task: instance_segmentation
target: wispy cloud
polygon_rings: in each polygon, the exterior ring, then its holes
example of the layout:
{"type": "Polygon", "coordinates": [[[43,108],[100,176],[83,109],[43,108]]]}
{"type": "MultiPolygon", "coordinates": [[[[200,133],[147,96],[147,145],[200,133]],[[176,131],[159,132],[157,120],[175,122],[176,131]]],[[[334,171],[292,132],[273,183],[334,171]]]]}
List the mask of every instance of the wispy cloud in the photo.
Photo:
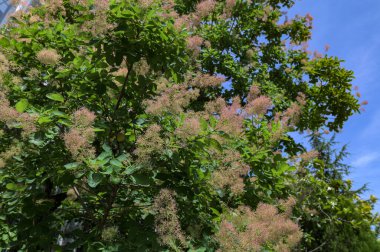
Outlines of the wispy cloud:
{"type": "Polygon", "coordinates": [[[373,162],[377,160],[380,160],[380,152],[374,152],[366,154],[365,154],[359,157],[351,163],[352,166],[358,168],[365,167],[372,163],[373,162]]]}

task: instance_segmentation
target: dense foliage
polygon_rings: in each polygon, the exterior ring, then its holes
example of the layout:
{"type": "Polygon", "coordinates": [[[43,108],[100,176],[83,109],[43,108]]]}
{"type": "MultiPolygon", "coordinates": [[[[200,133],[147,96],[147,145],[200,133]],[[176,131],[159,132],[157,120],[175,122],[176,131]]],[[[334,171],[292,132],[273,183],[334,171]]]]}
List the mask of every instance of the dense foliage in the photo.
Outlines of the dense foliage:
{"type": "Polygon", "coordinates": [[[320,136],[323,132],[340,130],[346,120],[361,107],[352,90],[353,73],[343,68],[339,59],[308,50],[307,43],[311,36],[312,19],[310,15],[289,19],[284,12],[294,4],[292,0],[227,1],[149,0],[128,1],[110,0],[46,0],[44,4],[15,14],[0,33],[0,246],[11,251],[63,251],[79,248],[86,251],[307,251],[380,251],[376,232],[372,231],[379,221],[372,211],[376,198],[360,199],[361,190],[353,192],[350,180],[345,180],[344,152],[334,152],[333,144],[320,136]],[[289,133],[312,131],[310,151],[292,138],[289,133]]]}

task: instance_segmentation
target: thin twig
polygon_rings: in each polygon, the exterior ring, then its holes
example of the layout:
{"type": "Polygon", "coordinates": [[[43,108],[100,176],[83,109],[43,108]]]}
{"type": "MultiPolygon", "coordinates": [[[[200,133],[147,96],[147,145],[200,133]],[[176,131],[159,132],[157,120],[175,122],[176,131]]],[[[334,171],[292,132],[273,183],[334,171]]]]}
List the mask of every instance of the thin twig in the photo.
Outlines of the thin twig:
{"type": "Polygon", "coordinates": [[[318,250],[322,248],[326,243],[326,241],[322,243],[322,244],[310,251],[308,252],[313,252],[318,250]]]}

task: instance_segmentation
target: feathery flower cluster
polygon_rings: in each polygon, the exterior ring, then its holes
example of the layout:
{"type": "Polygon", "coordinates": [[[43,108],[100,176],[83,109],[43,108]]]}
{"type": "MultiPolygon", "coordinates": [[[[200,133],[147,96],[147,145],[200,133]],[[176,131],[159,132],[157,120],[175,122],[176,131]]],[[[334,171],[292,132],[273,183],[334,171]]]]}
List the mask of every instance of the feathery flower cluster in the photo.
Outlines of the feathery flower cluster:
{"type": "Polygon", "coordinates": [[[94,7],[95,11],[103,11],[108,10],[109,6],[109,0],[96,0],[98,1],[94,1],[94,7]]]}
{"type": "Polygon", "coordinates": [[[56,65],[59,61],[61,57],[57,52],[55,49],[43,49],[37,53],[37,60],[44,64],[49,65],[56,65]]]}
{"type": "Polygon", "coordinates": [[[31,68],[28,72],[27,74],[28,78],[33,79],[37,79],[40,75],[40,71],[39,73],[38,69],[34,68],[31,68]]]}
{"type": "Polygon", "coordinates": [[[198,75],[190,80],[190,85],[193,87],[205,88],[210,87],[220,87],[223,82],[225,82],[225,78],[221,76],[215,76],[208,74],[198,74],[198,75]]]}
{"type": "Polygon", "coordinates": [[[255,99],[247,104],[245,107],[245,112],[249,115],[253,115],[251,114],[258,116],[266,114],[268,110],[272,105],[272,102],[270,98],[266,96],[260,96],[255,99]]]}
{"type": "Polygon", "coordinates": [[[5,167],[6,166],[6,162],[12,158],[19,155],[21,152],[21,148],[16,144],[18,143],[14,143],[9,149],[4,152],[0,153],[0,169],[5,167]]]}
{"type": "Polygon", "coordinates": [[[247,96],[247,101],[250,102],[257,98],[258,97],[260,93],[260,89],[258,85],[257,84],[253,84],[252,86],[251,84],[250,90],[247,96]]]}
{"type": "Polygon", "coordinates": [[[114,241],[116,240],[119,233],[118,227],[116,226],[112,226],[110,227],[106,227],[102,232],[101,237],[103,241],[114,241]]]}
{"type": "Polygon", "coordinates": [[[330,45],[328,44],[326,44],[324,48],[325,52],[328,52],[330,49],[330,45]]]}
{"type": "Polygon", "coordinates": [[[195,35],[187,38],[187,48],[193,52],[194,57],[198,56],[200,52],[201,48],[202,43],[203,45],[204,39],[199,36],[195,35]]]}
{"type": "Polygon", "coordinates": [[[176,136],[182,139],[186,139],[190,137],[197,136],[199,133],[201,129],[201,125],[200,124],[199,119],[193,116],[194,117],[189,117],[184,120],[183,125],[177,128],[174,133],[175,133],[176,136]]]}
{"type": "Polygon", "coordinates": [[[70,4],[75,6],[78,5],[83,6],[87,6],[89,4],[88,0],[70,0],[70,4]]]}
{"type": "Polygon", "coordinates": [[[119,69],[111,74],[114,76],[119,77],[126,77],[128,73],[128,68],[124,67],[119,67],[121,68],[117,68],[119,69]]]}
{"type": "Polygon", "coordinates": [[[295,198],[294,197],[290,197],[286,200],[280,200],[279,202],[281,206],[282,206],[284,211],[283,214],[289,218],[290,218],[292,214],[293,208],[296,204],[297,203],[295,198]]]}
{"type": "Polygon", "coordinates": [[[174,8],[175,6],[175,1],[173,0],[162,0],[161,3],[161,7],[164,12],[161,15],[165,18],[175,18],[175,19],[179,17],[179,15],[174,8]]]}
{"type": "Polygon", "coordinates": [[[95,134],[92,128],[88,128],[80,129],[74,128],[66,132],[63,137],[65,144],[66,147],[72,155],[74,159],[80,161],[87,158],[93,157],[95,153],[95,150],[94,150],[89,142],[93,140],[95,134]]]}
{"type": "Polygon", "coordinates": [[[29,21],[31,24],[34,23],[42,21],[40,17],[37,15],[32,15],[31,17],[30,15],[29,21]]]}
{"type": "Polygon", "coordinates": [[[313,151],[305,152],[303,153],[298,156],[298,158],[300,158],[302,162],[307,163],[311,161],[319,156],[319,152],[315,150],[311,150],[313,151]]]}
{"type": "MultiPolygon", "coordinates": [[[[104,34],[108,31],[114,29],[115,25],[108,22],[107,17],[107,12],[109,9],[109,0],[96,0],[95,2],[94,0],[93,10],[91,10],[94,16],[91,20],[88,20],[83,23],[82,28],[81,26],[82,31],[91,33],[94,37],[99,36],[104,34]]],[[[85,4],[82,6],[86,6],[89,4],[85,4]]]]}
{"type": "Polygon", "coordinates": [[[162,8],[163,9],[167,11],[170,11],[174,9],[175,5],[175,1],[173,0],[161,0],[162,8]]]}
{"type": "Polygon", "coordinates": [[[22,129],[23,129],[22,136],[25,137],[32,133],[36,131],[35,123],[36,119],[36,117],[27,113],[19,113],[17,110],[10,106],[10,104],[6,97],[5,93],[0,91],[0,121],[6,123],[8,127],[12,127],[18,124],[21,125],[22,129]]]}
{"type": "Polygon", "coordinates": [[[220,97],[216,99],[205,104],[205,111],[210,114],[219,114],[226,105],[226,103],[224,99],[220,97]]]}
{"type": "Polygon", "coordinates": [[[218,119],[218,123],[216,127],[217,129],[236,136],[241,134],[242,130],[243,122],[244,118],[242,114],[243,110],[240,105],[240,99],[237,97],[234,98],[231,105],[227,105],[224,99],[219,97],[215,100],[209,102],[205,104],[205,112],[216,117],[218,119]]]}
{"type": "Polygon", "coordinates": [[[91,33],[94,37],[100,36],[111,30],[115,27],[113,24],[107,22],[107,19],[105,14],[101,14],[101,12],[97,12],[92,20],[88,20],[84,22],[81,28],[82,31],[85,32],[91,33]]]}
{"type": "Polygon", "coordinates": [[[149,73],[150,69],[150,67],[146,59],[144,58],[141,59],[133,65],[133,69],[136,74],[141,76],[145,76],[149,73]]]}
{"type": "Polygon", "coordinates": [[[214,10],[216,5],[216,1],[214,0],[204,0],[197,4],[196,9],[196,15],[201,18],[203,18],[207,16],[214,10]]]}
{"type": "Polygon", "coordinates": [[[191,21],[189,16],[187,15],[183,15],[178,17],[174,20],[174,27],[177,31],[181,31],[185,26],[188,29],[190,29],[191,21]]]}
{"type": "Polygon", "coordinates": [[[243,129],[243,121],[244,119],[242,115],[242,109],[240,105],[240,99],[237,97],[235,97],[232,104],[229,106],[224,106],[220,112],[220,117],[218,123],[217,128],[227,133],[234,135],[240,135],[243,129]]]}
{"type": "Polygon", "coordinates": [[[53,21],[53,16],[57,15],[57,13],[61,13],[62,15],[66,15],[66,12],[64,7],[63,0],[42,0],[40,3],[46,8],[47,12],[45,18],[45,22],[47,23],[51,22],[52,19],[53,21]]]}
{"type": "Polygon", "coordinates": [[[154,0],[138,0],[139,6],[143,8],[147,8],[151,6],[154,2],[154,0]]]}
{"type": "Polygon", "coordinates": [[[76,160],[80,161],[84,159],[94,157],[95,151],[91,143],[95,137],[95,133],[92,126],[96,117],[94,113],[90,111],[86,108],[82,108],[73,113],[73,125],[71,129],[63,135],[63,139],[66,147],[72,155],[76,160]]]}
{"type": "Polygon", "coordinates": [[[153,115],[159,115],[166,112],[173,113],[178,113],[182,112],[185,107],[189,105],[192,100],[196,99],[199,95],[199,89],[187,89],[184,85],[176,84],[172,86],[163,90],[161,94],[153,99],[144,101],[144,103],[147,107],[146,112],[153,115]]]}
{"type": "Polygon", "coordinates": [[[219,189],[223,189],[227,188],[231,190],[232,193],[236,195],[241,194],[244,190],[244,178],[248,173],[249,167],[240,160],[242,160],[241,156],[239,152],[235,150],[226,150],[221,153],[218,153],[216,158],[221,161],[221,165],[218,170],[215,171],[212,176],[211,183],[213,186],[219,189]]]}
{"type": "Polygon", "coordinates": [[[277,208],[271,205],[260,203],[254,213],[248,206],[242,206],[238,208],[234,215],[224,216],[220,226],[220,231],[216,234],[216,238],[219,242],[221,252],[255,251],[260,251],[266,245],[271,245],[278,251],[288,252],[302,239],[302,233],[298,225],[290,220],[286,215],[279,214],[277,208]]]}
{"type": "Polygon", "coordinates": [[[149,126],[144,134],[138,137],[136,142],[137,146],[134,152],[138,157],[138,162],[142,163],[150,162],[149,161],[152,155],[156,152],[162,151],[162,150],[164,146],[164,140],[162,139],[160,135],[161,128],[158,124],[154,124],[150,126],[149,126]]]}
{"type": "Polygon", "coordinates": [[[161,189],[158,195],[155,197],[153,207],[156,213],[155,220],[155,224],[156,232],[159,236],[159,242],[162,244],[170,247],[174,244],[179,243],[178,245],[182,246],[186,246],[186,240],[182,230],[180,224],[177,212],[177,205],[175,199],[174,193],[168,189],[161,189]]]}
{"type": "Polygon", "coordinates": [[[8,59],[0,52],[0,84],[2,81],[2,75],[8,72],[9,71],[9,67],[10,67],[8,59]]]}
{"type": "Polygon", "coordinates": [[[312,26],[313,18],[311,14],[309,13],[308,12],[305,16],[305,19],[307,23],[307,25],[311,27],[312,26]]]}
{"type": "Polygon", "coordinates": [[[226,0],[226,4],[224,9],[224,13],[227,18],[231,17],[232,15],[233,8],[234,8],[236,4],[236,0],[226,0]]]}
{"type": "Polygon", "coordinates": [[[78,110],[74,112],[73,117],[74,126],[77,127],[87,127],[91,126],[94,122],[96,118],[96,117],[95,113],[90,111],[86,108],[83,107],[78,110]]]}
{"type": "Polygon", "coordinates": [[[297,101],[298,102],[293,102],[290,107],[281,114],[276,114],[275,118],[275,122],[279,121],[281,116],[281,124],[282,124],[284,128],[293,127],[294,127],[299,120],[300,117],[302,112],[302,107],[306,105],[306,98],[304,94],[303,93],[299,93],[296,99],[297,101]]]}
{"type": "Polygon", "coordinates": [[[320,58],[324,57],[323,56],[320,52],[316,51],[314,51],[313,55],[315,59],[320,58]]]}

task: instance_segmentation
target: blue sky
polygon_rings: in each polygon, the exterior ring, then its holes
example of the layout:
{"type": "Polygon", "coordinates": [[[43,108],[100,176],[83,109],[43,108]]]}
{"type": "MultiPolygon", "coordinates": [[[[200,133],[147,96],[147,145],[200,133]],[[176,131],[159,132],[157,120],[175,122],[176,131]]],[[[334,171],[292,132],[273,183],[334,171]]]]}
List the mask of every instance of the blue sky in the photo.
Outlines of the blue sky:
{"type": "MultiPolygon", "coordinates": [[[[331,46],[328,54],[346,60],[343,64],[346,68],[354,71],[356,78],[352,84],[359,86],[359,91],[362,95],[361,102],[366,99],[369,103],[361,114],[352,116],[345,125],[343,130],[338,136],[339,142],[348,144],[348,149],[351,154],[346,163],[353,165],[349,178],[353,180],[355,188],[368,182],[369,191],[364,196],[374,195],[380,198],[380,27],[380,0],[297,0],[289,15],[310,13],[314,17],[312,39],[310,43],[310,49],[322,52],[326,43],[331,46]]],[[[380,201],[376,206],[376,210],[380,212],[380,201]]]]}

